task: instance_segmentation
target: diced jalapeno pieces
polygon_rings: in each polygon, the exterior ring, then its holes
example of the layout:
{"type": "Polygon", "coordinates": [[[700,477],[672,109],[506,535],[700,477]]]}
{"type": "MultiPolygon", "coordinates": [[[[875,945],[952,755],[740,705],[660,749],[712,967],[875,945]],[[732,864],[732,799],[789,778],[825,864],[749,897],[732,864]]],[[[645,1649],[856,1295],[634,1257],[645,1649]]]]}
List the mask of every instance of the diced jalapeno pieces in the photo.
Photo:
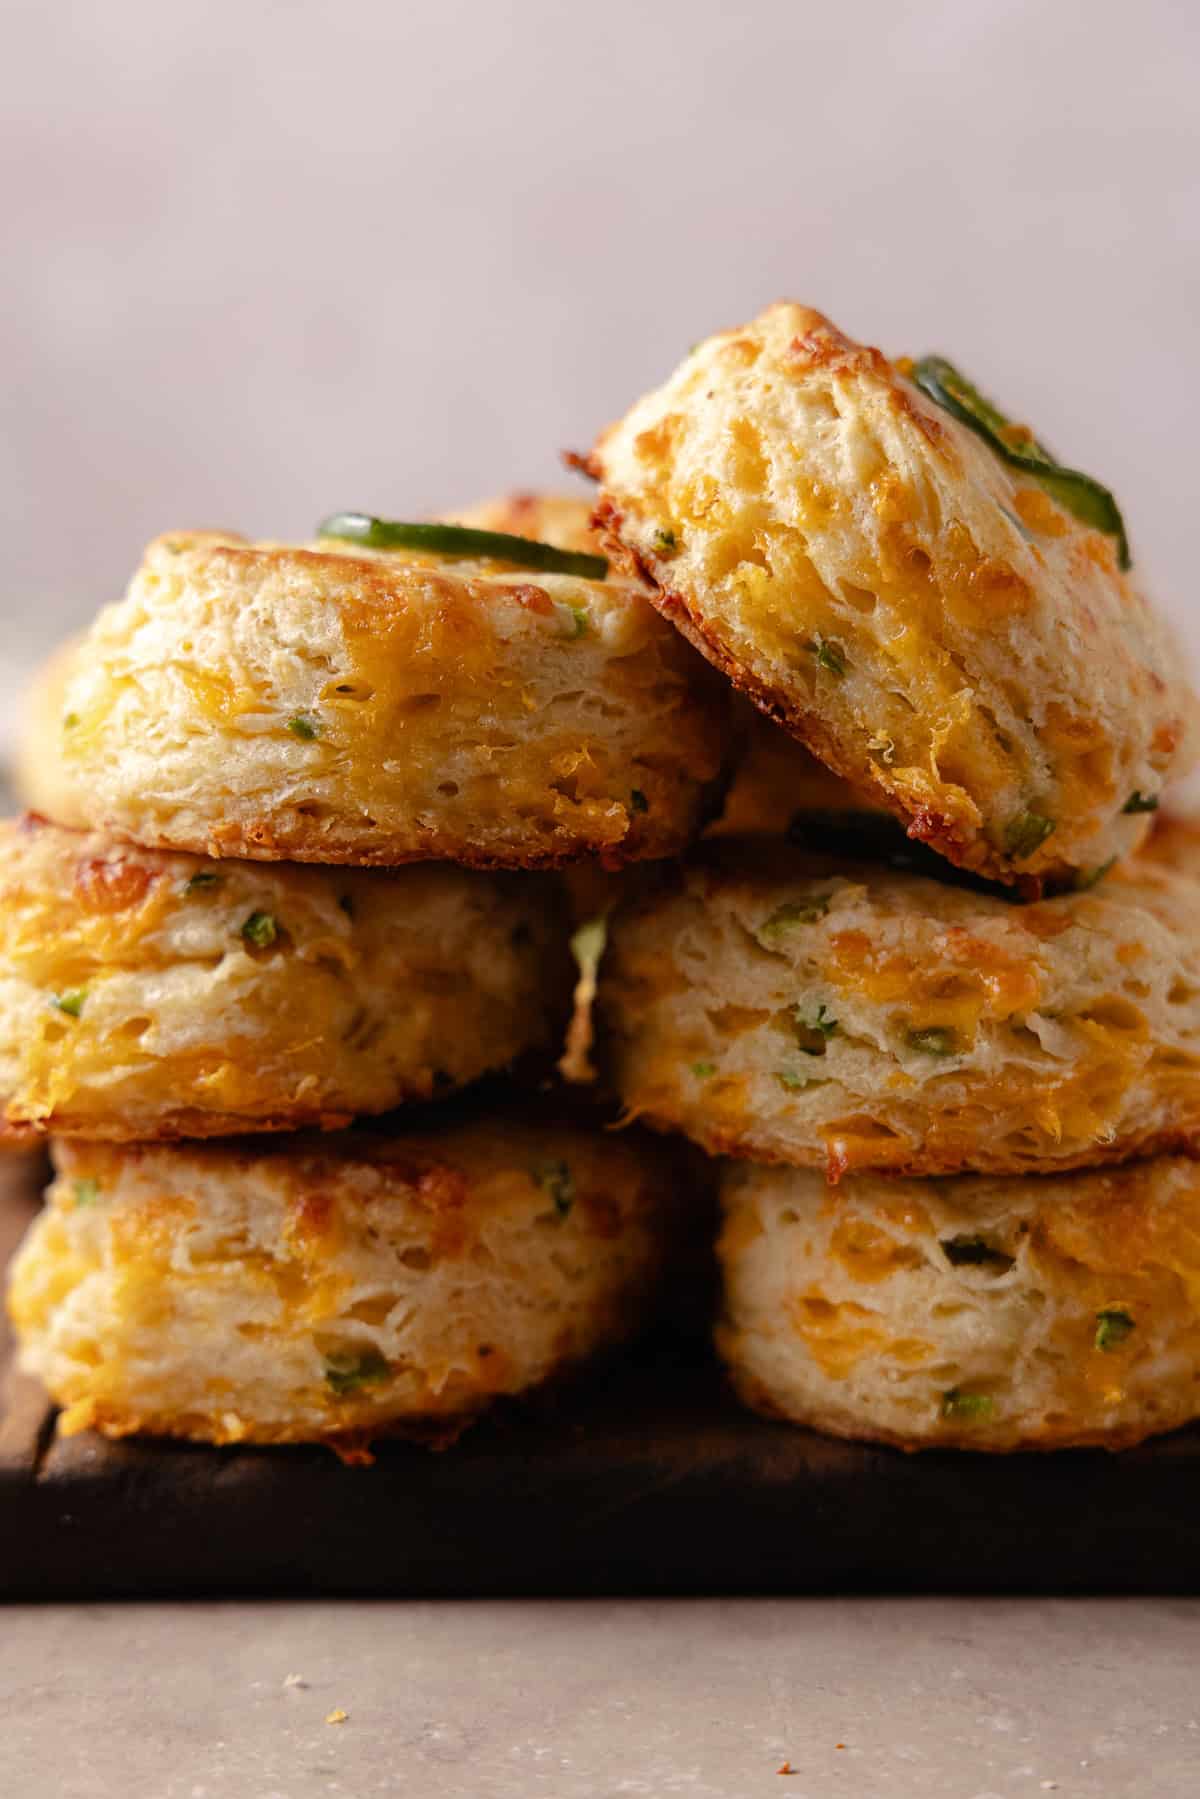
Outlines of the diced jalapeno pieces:
{"type": "Polygon", "coordinates": [[[184,897],[191,898],[213,889],[220,884],[222,877],[216,872],[209,870],[202,870],[195,873],[188,879],[183,888],[184,897]]]}
{"type": "Polygon", "coordinates": [[[246,920],[241,928],[241,936],[252,947],[262,949],[270,948],[277,940],[279,932],[277,921],[273,915],[264,911],[255,911],[246,920]]]}
{"type": "Polygon", "coordinates": [[[943,1419],[968,1421],[989,1419],[994,1411],[994,1399],[989,1395],[971,1392],[953,1388],[942,1394],[941,1413],[943,1419]]]}
{"type": "Polygon", "coordinates": [[[387,1379],[390,1373],[390,1365],[378,1350],[369,1348],[360,1353],[329,1356],[325,1362],[325,1378],[332,1391],[340,1397],[353,1392],[366,1385],[375,1384],[387,1379]]]}
{"type": "Polygon", "coordinates": [[[844,652],[839,644],[816,633],[806,646],[814,656],[818,665],[837,678],[845,677],[848,665],[844,652]]]}
{"type": "Polygon", "coordinates": [[[1003,847],[1008,853],[1018,860],[1024,860],[1030,858],[1056,828],[1055,821],[1031,810],[1020,813],[1008,821],[1004,831],[1003,847]]]}
{"type": "Polygon", "coordinates": [[[1107,1353],[1117,1348],[1127,1340],[1135,1329],[1135,1321],[1129,1313],[1119,1308],[1108,1308],[1097,1313],[1094,1345],[1097,1350],[1107,1353]]]}
{"type": "Polygon", "coordinates": [[[551,1160],[536,1166],[532,1171],[532,1178],[537,1186],[547,1191],[554,1202],[556,1210],[561,1217],[567,1216],[572,1208],[575,1196],[574,1182],[568,1164],[562,1160],[551,1160]]]}
{"type": "Polygon", "coordinates": [[[287,725],[288,732],[299,740],[306,742],[315,741],[323,735],[325,727],[321,721],[308,715],[296,715],[289,719],[287,725]]]}
{"type": "Polygon", "coordinates": [[[1076,876],[1074,885],[1075,891],[1082,892],[1090,891],[1101,883],[1115,865],[1118,857],[1113,856],[1093,869],[1079,872],[1076,876]]]}
{"type": "Polygon", "coordinates": [[[826,915],[832,898],[832,894],[819,894],[802,901],[785,903],[776,909],[758,928],[757,934],[759,941],[768,946],[777,942],[793,930],[818,921],[826,915]]]}
{"type": "Polygon", "coordinates": [[[819,1003],[813,1016],[806,1016],[799,1005],[793,1008],[793,1026],[798,1048],[808,1055],[819,1056],[824,1054],[827,1041],[838,1031],[838,1020],[829,1014],[824,1003],[819,1003]]]}

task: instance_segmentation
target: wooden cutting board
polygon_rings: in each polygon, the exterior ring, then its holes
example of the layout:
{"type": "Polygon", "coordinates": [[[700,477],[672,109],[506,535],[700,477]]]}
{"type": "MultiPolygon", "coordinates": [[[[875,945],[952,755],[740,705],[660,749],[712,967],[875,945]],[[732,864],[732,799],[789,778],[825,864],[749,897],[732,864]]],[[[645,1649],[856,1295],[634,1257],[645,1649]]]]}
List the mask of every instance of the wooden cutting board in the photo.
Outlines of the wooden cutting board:
{"type": "MultiPolygon", "coordinates": [[[[263,1594],[428,1596],[773,1593],[844,1591],[1200,1593],[1200,1429],[1189,1429],[1115,1458],[1096,1451],[998,1458],[938,1452],[916,1456],[829,1440],[755,1418],[735,1405],[698,1346],[661,1339],[554,1397],[504,1407],[440,1453],[404,1443],[381,1446],[374,1468],[346,1468],[323,1449],[217,1450],[144,1440],[112,1444],[90,1434],[60,1441],[45,1395],[12,1367],[11,1344],[0,1338],[0,1598],[263,1594]]],[[[40,1167],[0,1161],[0,1261],[6,1261],[36,1204],[40,1167]]]]}

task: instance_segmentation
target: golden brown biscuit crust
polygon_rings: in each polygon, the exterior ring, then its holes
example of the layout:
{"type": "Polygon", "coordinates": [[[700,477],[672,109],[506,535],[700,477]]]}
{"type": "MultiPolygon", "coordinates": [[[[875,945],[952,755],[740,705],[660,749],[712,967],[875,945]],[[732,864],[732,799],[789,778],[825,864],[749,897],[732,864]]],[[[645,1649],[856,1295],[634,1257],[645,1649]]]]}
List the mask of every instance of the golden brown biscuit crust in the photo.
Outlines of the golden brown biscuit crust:
{"type": "Polygon", "coordinates": [[[753,1408],[838,1436],[884,1442],[908,1450],[937,1446],[998,1452],[1093,1446],[1118,1451],[1200,1415],[1200,1308],[1196,1305],[1200,1211],[1200,1163],[1163,1156],[1107,1171],[1025,1178],[968,1176],[948,1181],[893,1181],[863,1174],[830,1191],[811,1172],[739,1166],[725,1175],[720,1246],[726,1301],[716,1338],[739,1393],[753,1408]]]}
{"type": "Polygon", "coordinates": [[[558,866],[592,855],[611,865],[674,854],[702,828],[723,780],[725,699],[707,670],[662,625],[642,594],[630,585],[380,552],[259,545],[201,534],[175,534],[152,544],[127,599],[102,615],[83,645],[68,693],[64,754],[72,780],[87,785],[108,828],[137,842],[216,856],[393,866],[416,860],[450,860],[481,868],[558,866]]]}
{"type": "Polygon", "coordinates": [[[16,1141],[51,1131],[89,1138],[170,1139],[343,1126],[349,1119],[452,1091],[530,1050],[551,1048],[567,1011],[571,981],[566,919],[553,881],[432,866],[390,872],[267,866],[136,849],[101,834],[72,832],[31,818],[0,826],[0,1115],[16,1141]]]}
{"type": "Polygon", "coordinates": [[[663,1130],[681,1130],[711,1154],[822,1168],[832,1181],[858,1169],[934,1176],[978,1169],[1007,1173],[1050,1172],[1190,1146],[1200,1138],[1200,884],[1142,858],[1133,859],[1093,889],[1021,907],[988,892],[876,865],[808,856],[780,844],[735,841],[706,847],[618,912],[609,929],[598,1000],[609,1071],[628,1113],[663,1130]]]}
{"type": "Polygon", "coordinates": [[[878,351],[855,344],[813,310],[782,302],[743,328],[701,344],[675,375],[602,436],[586,467],[604,483],[595,522],[612,556],[651,587],[660,609],[731,681],[845,779],[870,790],[919,838],[964,867],[1033,889],[1092,869],[1136,846],[1145,822],[1123,808],[1135,792],[1155,794],[1195,756],[1197,708],[1167,631],[1117,565],[1110,540],[1080,525],[913,387],[878,351]]]}
{"type": "Polygon", "coordinates": [[[628,1336],[644,1322],[663,1266],[674,1187],[670,1151],[643,1138],[614,1136],[511,1106],[501,1115],[466,1114],[444,1129],[174,1147],[55,1144],[57,1179],[13,1266],[9,1304],[27,1370],[40,1376],[65,1412],[59,1429],[95,1428],[111,1436],[145,1432],[219,1443],[320,1441],[361,1458],[367,1440],[400,1427],[461,1424],[497,1397],[523,1392],[628,1336]]]}

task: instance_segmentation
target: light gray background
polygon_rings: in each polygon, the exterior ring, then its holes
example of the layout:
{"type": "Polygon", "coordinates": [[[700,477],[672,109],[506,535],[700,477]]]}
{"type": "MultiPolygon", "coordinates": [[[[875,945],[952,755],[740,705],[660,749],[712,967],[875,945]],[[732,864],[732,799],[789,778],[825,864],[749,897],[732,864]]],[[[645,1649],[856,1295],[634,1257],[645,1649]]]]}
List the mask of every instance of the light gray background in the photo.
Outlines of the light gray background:
{"type": "Polygon", "coordinates": [[[179,525],[229,525],[257,535],[304,533],[339,506],[416,513],[507,485],[558,481],[557,450],[583,444],[701,335],[784,293],[812,301],[885,348],[950,352],[1059,450],[1112,483],[1126,506],[1144,573],[1200,644],[1191,596],[1200,302],[1200,8],[1186,0],[1008,0],[664,1],[454,0],[169,0],[11,0],[2,13],[4,278],[0,354],[10,389],[3,429],[4,680],[124,585],[147,536],[179,525]]]}

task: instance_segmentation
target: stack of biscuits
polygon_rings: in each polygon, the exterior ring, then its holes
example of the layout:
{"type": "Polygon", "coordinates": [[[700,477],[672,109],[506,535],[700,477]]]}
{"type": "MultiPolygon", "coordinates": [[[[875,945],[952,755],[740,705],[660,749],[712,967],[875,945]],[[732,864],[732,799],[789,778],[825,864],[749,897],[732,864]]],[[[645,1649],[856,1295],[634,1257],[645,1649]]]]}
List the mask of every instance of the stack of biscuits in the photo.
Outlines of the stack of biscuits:
{"type": "Polygon", "coordinates": [[[719,1352],[749,1405],[821,1431],[915,1447],[1123,1446],[1200,1414],[1200,834],[1159,807],[1200,751],[1200,712],[1168,630],[1141,594],[1116,500],[1007,419],[943,358],[893,362],[788,302],[705,342],[575,463],[599,483],[598,501],[509,499],[424,528],[342,514],[308,549],[183,533],[153,543],[129,591],[46,675],[25,749],[22,788],[36,815],[8,827],[0,880],[0,1095],[10,1138],[51,1133],[58,1176],[13,1270],[10,1302],[26,1366],[43,1378],[70,1428],[177,1433],[217,1442],[325,1440],[347,1453],[388,1429],[464,1418],[630,1335],[653,1311],[666,1269],[691,1280],[709,1219],[681,1137],[706,1152],[721,1194],[719,1352]],[[575,987],[564,1073],[589,1091],[584,1109],[549,1075],[575,987]]]}
{"type": "MultiPolygon", "coordinates": [[[[493,1398],[529,1389],[628,1336],[645,1320],[671,1249],[677,1154],[645,1133],[615,1134],[547,1088],[572,1000],[570,896],[551,871],[563,864],[675,855],[696,835],[720,771],[725,698],[719,682],[633,585],[608,579],[594,555],[561,550],[538,573],[502,560],[377,552],[332,536],[307,549],[180,533],[151,544],[127,594],[53,664],[36,696],[20,777],[32,813],[5,827],[0,882],[0,1085],[9,1140],[49,1135],[57,1177],[11,1273],[10,1307],[25,1361],[63,1409],[59,1429],[172,1434],[220,1443],[324,1440],[354,1460],[380,1432],[405,1427],[445,1433],[493,1398]],[[477,1084],[508,1070],[502,1091],[477,1084]]],[[[541,508],[494,506],[448,534],[455,551],[495,536],[512,557],[541,508]]]]}

